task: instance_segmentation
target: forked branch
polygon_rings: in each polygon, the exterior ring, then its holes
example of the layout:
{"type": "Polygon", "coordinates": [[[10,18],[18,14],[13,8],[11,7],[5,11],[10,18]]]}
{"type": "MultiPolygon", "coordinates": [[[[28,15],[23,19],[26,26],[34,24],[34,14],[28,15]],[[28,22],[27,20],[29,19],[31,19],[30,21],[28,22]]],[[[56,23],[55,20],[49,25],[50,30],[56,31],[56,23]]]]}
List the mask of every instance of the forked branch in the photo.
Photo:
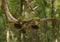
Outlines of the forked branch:
{"type": "MultiPolygon", "coordinates": [[[[19,22],[21,21],[19,21],[11,15],[11,14],[8,8],[7,4],[7,0],[2,0],[2,8],[5,13],[8,20],[10,22],[14,23],[14,24],[19,22]]],[[[58,19],[52,18],[41,18],[43,19],[38,19],[35,21],[40,22],[52,21],[56,21],[58,19]]],[[[33,20],[32,20],[25,21],[29,24],[30,23],[34,21],[33,20]],[[28,23],[28,22],[29,22],[29,23],[28,23]]],[[[26,1],[29,1],[27,0],[24,1],[28,3],[25,3],[30,5],[27,6],[31,7],[30,4],[26,1]]],[[[17,24],[17,25],[21,25],[19,24],[21,23],[17,24]]]]}

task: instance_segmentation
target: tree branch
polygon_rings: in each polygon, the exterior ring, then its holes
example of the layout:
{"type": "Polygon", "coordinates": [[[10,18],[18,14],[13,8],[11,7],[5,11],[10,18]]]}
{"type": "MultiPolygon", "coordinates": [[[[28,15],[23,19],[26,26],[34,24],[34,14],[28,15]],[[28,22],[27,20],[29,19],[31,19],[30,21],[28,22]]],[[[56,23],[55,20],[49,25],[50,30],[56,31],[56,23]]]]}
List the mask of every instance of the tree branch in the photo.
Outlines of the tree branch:
{"type": "Polygon", "coordinates": [[[33,11],[33,7],[31,5],[28,0],[24,0],[25,3],[30,10],[33,11]]]}
{"type": "Polygon", "coordinates": [[[5,13],[8,20],[10,22],[16,23],[18,20],[13,17],[10,12],[7,5],[7,0],[2,0],[2,8],[5,13]]]}

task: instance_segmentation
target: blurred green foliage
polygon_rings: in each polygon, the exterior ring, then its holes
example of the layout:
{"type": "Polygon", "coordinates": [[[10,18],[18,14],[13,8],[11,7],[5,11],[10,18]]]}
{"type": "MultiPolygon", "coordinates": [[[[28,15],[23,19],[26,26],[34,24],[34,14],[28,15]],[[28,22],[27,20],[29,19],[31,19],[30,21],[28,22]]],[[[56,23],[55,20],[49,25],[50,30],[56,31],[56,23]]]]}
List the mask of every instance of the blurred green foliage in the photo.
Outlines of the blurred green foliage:
{"type": "MultiPolygon", "coordinates": [[[[39,27],[40,27],[38,31],[34,30],[28,30],[24,35],[23,33],[24,36],[22,40],[19,41],[24,42],[54,42],[55,41],[55,37],[58,41],[59,42],[60,42],[60,0],[55,0],[56,2],[56,6],[55,4],[56,8],[56,12],[55,17],[58,19],[57,24],[55,28],[56,29],[52,28],[52,22],[47,22],[47,24],[44,22],[40,22],[39,27]],[[54,29],[54,30],[53,31],[53,29],[54,29]],[[55,34],[57,35],[54,35],[55,34]]],[[[28,0],[32,3],[31,4],[33,7],[38,6],[38,7],[35,11],[34,9],[34,13],[33,13],[28,9],[26,5],[23,6],[25,7],[24,11],[27,12],[29,18],[27,19],[25,17],[24,12],[22,17],[21,15],[21,7],[20,3],[21,5],[21,0],[7,0],[8,6],[10,11],[14,17],[18,19],[18,18],[22,18],[20,19],[25,20],[31,19],[35,20],[39,18],[50,18],[51,16],[50,11],[51,13],[51,1],[53,0],[28,0]],[[46,1],[46,3],[43,2],[46,1]]],[[[20,33],[22,32],[18,32],[20,31],[14,27],[13,24],[8,22],[6,17],[5,14],[1,8],[1,1],[3,0],[0,0],[0,42],[6,42],[6,31],[8,28],[10,35],[10,39],[9,37],[10,42],[18,42],[19,33],[20,33]],[[13,32],[13,37],[12,35],[13,32]],[[12,32],[12,33],[11,34],[11,32],[12,32]]]]}

